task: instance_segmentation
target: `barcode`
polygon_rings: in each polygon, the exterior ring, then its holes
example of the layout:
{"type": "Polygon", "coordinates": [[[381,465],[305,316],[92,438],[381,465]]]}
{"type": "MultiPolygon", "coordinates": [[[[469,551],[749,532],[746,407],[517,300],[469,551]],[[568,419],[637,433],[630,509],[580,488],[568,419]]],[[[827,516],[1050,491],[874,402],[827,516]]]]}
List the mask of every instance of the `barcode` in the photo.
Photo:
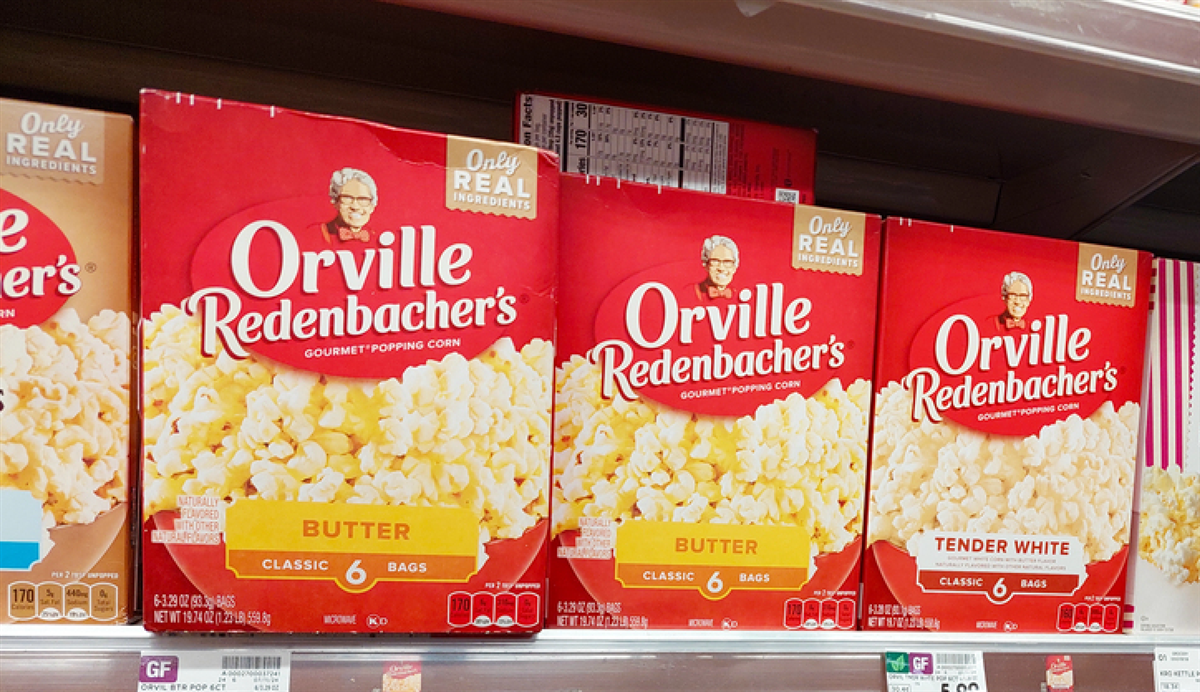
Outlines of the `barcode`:
{"type": "Polygon", "coordinates": [[[794,190],[781,188],[777,188],[775,192],[775,201],[796,204],[800,203],[800,195],[798,190],[794,190]]]}
{"type": "Polygon", "coordinates": [[[280,669],[282,664],[282,657],[278,656],[231,656],[227,655],[222,657],[222,670],[261,670],[280,669]]]}
{"type": "Polygon", "coordinates": [[[976,654],[972,653],[935,653],[935,663],[943,665],[952,665],[959,666],[974,665],[976,661],[976,654]]]}

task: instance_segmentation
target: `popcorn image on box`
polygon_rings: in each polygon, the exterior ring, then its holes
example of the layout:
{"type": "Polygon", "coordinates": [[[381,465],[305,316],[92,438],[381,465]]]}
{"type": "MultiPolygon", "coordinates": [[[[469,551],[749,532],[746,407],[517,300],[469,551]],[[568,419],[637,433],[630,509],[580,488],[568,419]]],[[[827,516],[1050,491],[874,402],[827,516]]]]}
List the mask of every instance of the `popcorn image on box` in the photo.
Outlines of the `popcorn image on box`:
{"type": "Polygon", "coordinates": [[[518,95],[514,120],[517,142],[557,152],[563,172],[616,178],[634,182],[791,203],[812,204],[816,161],[816,131],[732,118],[669,111],[662,109],[531,93],[518,95]]]}
{"type": "Polygon", "coordinates": [[[884,239],[866,551],[864,557],[863,625],[865,629],[1051,632],[1114,632],[1120,629],[1130,531],[1144,340],[1149,294],[1150,256],[1137,251],[889,218],[884,239]]]}
{"type": "Polygon", "coordinates": [[[561,273],[559,320],[560,356],[556,378],[549,627],[799,630],[855,628],[860,559],[881,223],[875,216],[566,175],[562,182],[561,273]]]}
{"type": "Polygon", "coordinates": [[[1168,259],[1156,259],[1153,295],[1147,341],[1147,366],[1139,483],[1135,506],[1136,557],[1131,560],[1127,630],[1148,634],[1200,634],[1200,349],[1200,301],[1200,264],[1168,259]]]}
{"type": "Polygon", "coordinates": [[[530,632],[539,628],[544,607],[545,554],[549,509],[558,172],[554,156],[516,145],[410,131],[355,120],[148,90],[142,95],[142,190],[145,624],[151,630],[530,632]]]}
{"type": "Polygon", "coordinates": [[[131,404],[133,126],[128,116],[0,98],[0,139],[5,145],[0,167],[0,581],[3,591],[0,623],[121,623],[128,621],[132,581],[129,507],[131,404]]]}

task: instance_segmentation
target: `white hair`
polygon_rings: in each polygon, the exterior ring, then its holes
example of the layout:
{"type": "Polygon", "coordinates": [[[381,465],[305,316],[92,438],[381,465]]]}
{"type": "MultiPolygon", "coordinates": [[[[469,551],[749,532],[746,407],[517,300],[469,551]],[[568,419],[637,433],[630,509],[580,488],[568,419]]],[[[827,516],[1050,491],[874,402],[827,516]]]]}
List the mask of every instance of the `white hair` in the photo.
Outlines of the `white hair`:
{"type": "Polygon", "coordinates": [[[1021,272],[1013,271],[1003,277],[1002,286],[1002,298],[1007,298],[1013,284],[1017,282],[1023,282],[1028,289],[1029,293],[1029,298],[1032,299],[1033,291],[1033,287],[1032,282],[1028,276],[1021,272]]]}
{"type": "Polygon", "coordinates": [[[364,171],[350,167],[346,167],[334,172],[331,177],[329,192],[331,200],[336,203],[344,185],[352,180],[357,180],[367,186],[374,201],[378,202],[377,186],[371,176],[364,171]]]}
{"type": "Polygon", "coordinates": [[[702,249],[702,263],[707,264],[713,251],[719,246],[726,246],[732,253],[735,263],[739,263],[740,259],[738,249],[736,243],[731,239],[725,236],[719,235],[713,235],[704,241],[702,249]]]}

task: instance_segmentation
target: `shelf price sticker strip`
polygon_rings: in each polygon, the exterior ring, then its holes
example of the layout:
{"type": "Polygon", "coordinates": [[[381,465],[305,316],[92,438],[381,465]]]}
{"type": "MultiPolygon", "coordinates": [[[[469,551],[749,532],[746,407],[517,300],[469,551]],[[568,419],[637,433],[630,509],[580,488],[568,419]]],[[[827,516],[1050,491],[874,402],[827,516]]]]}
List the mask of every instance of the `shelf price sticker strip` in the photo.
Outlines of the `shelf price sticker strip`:
{"type": "Polygon", "coordinates": [[[887,692],[987,692],[983,655],[981,651],[927,651],[923,652],[886,652],[884,661],[886,677],[887,692]]]}
{"type": "Polygon", "coordinates": [[[227,650],[148,652],[141,655],[137,692],[288,692],[290,685],[291,651],[279,649],[257,649],[227,650]]]}
{"type": "Polygon", "coordinates": [[[1175,647],[1155,647],[1154,660],[1155,692],[1200,692],[1200,647],[1193,648],[1175,647]]]}

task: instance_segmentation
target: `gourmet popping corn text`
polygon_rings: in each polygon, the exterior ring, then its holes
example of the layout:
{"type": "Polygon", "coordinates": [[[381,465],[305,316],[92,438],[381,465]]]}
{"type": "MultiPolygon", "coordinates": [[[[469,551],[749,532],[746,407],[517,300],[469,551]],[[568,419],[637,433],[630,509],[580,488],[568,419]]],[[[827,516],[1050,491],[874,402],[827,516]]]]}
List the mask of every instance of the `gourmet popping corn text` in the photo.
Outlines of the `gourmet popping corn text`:
{"type": "Polygon", "coordinates": [[[798,394],[757,408],[754,414],[738,418],[705,416],[674,410],[646,400],[602,399],[600,369],[577,355],[558,372],[555,426],[554,474],[555,480],[554,533],[578,528],[582,519],[596,517],[620,521],[640,519],[674,522],[791,525],[810,528],[815,552],[839,552],[861,532],[863,475],[865,467],[869,382],[859,379],[845,391],[837,378],[808,400],[798,394]]]}
{"type": "Polygon", "coordinates": [[[1182,474],[1176,469],[1165,470],[1149,467],[1143,475],[1138,538],[1138,549],[1141,557],[1157,566],[1173,583],[1200,582],[1200,476],[1193,474],[1182,474]]]}
{"type": "Polygon", "coordinates": [[[1042,428],[1037,436],[1015,437],[984,434],[953,422],[912,422],[912,394],[893,381],[877,395],[872,469],[870,480],[871,521],[868,530],[868,542],[887,540],[915,555],[921,533],[932,530],[964,532],[1072,536],[1082,541],[1088,561],[1108,560],[1128,542],[1139,411],[1138,403],[1127,402],[1118,411],[1107,401],[1086,420],[1075,414],[1042,428]]]}
{"type": "Polygon", "coordinates": [[[507,337],[470,361],[457,353],[405,370],[402,377],[380,381],[337,378],[294,369],[255,355],[239,360],[222,351],[210,358],[200,356],[200,321],[166,305],[145,323],[145,509],[148,514],[177,508],[179,495],[210,495],[228,503],[242,498],[469,508],[480,520],[481,540],[518,537],[548,514],[547,485],[553,348],[549,342],[535,338],[518,352],[507,337]]]}
{"type": "Polygon", "coordinates": [[[43,526],[47,528],[63,524],[85,524],[126,499],[129,437],[130,320],[126,314],[105,309],[83,323],[73,309],[65,308],[43,325],[21,329],[11,325],[0,325],[0,391],[3,397],[0,418],[0,486],[29,492],[43,503],[43,526]]]}

